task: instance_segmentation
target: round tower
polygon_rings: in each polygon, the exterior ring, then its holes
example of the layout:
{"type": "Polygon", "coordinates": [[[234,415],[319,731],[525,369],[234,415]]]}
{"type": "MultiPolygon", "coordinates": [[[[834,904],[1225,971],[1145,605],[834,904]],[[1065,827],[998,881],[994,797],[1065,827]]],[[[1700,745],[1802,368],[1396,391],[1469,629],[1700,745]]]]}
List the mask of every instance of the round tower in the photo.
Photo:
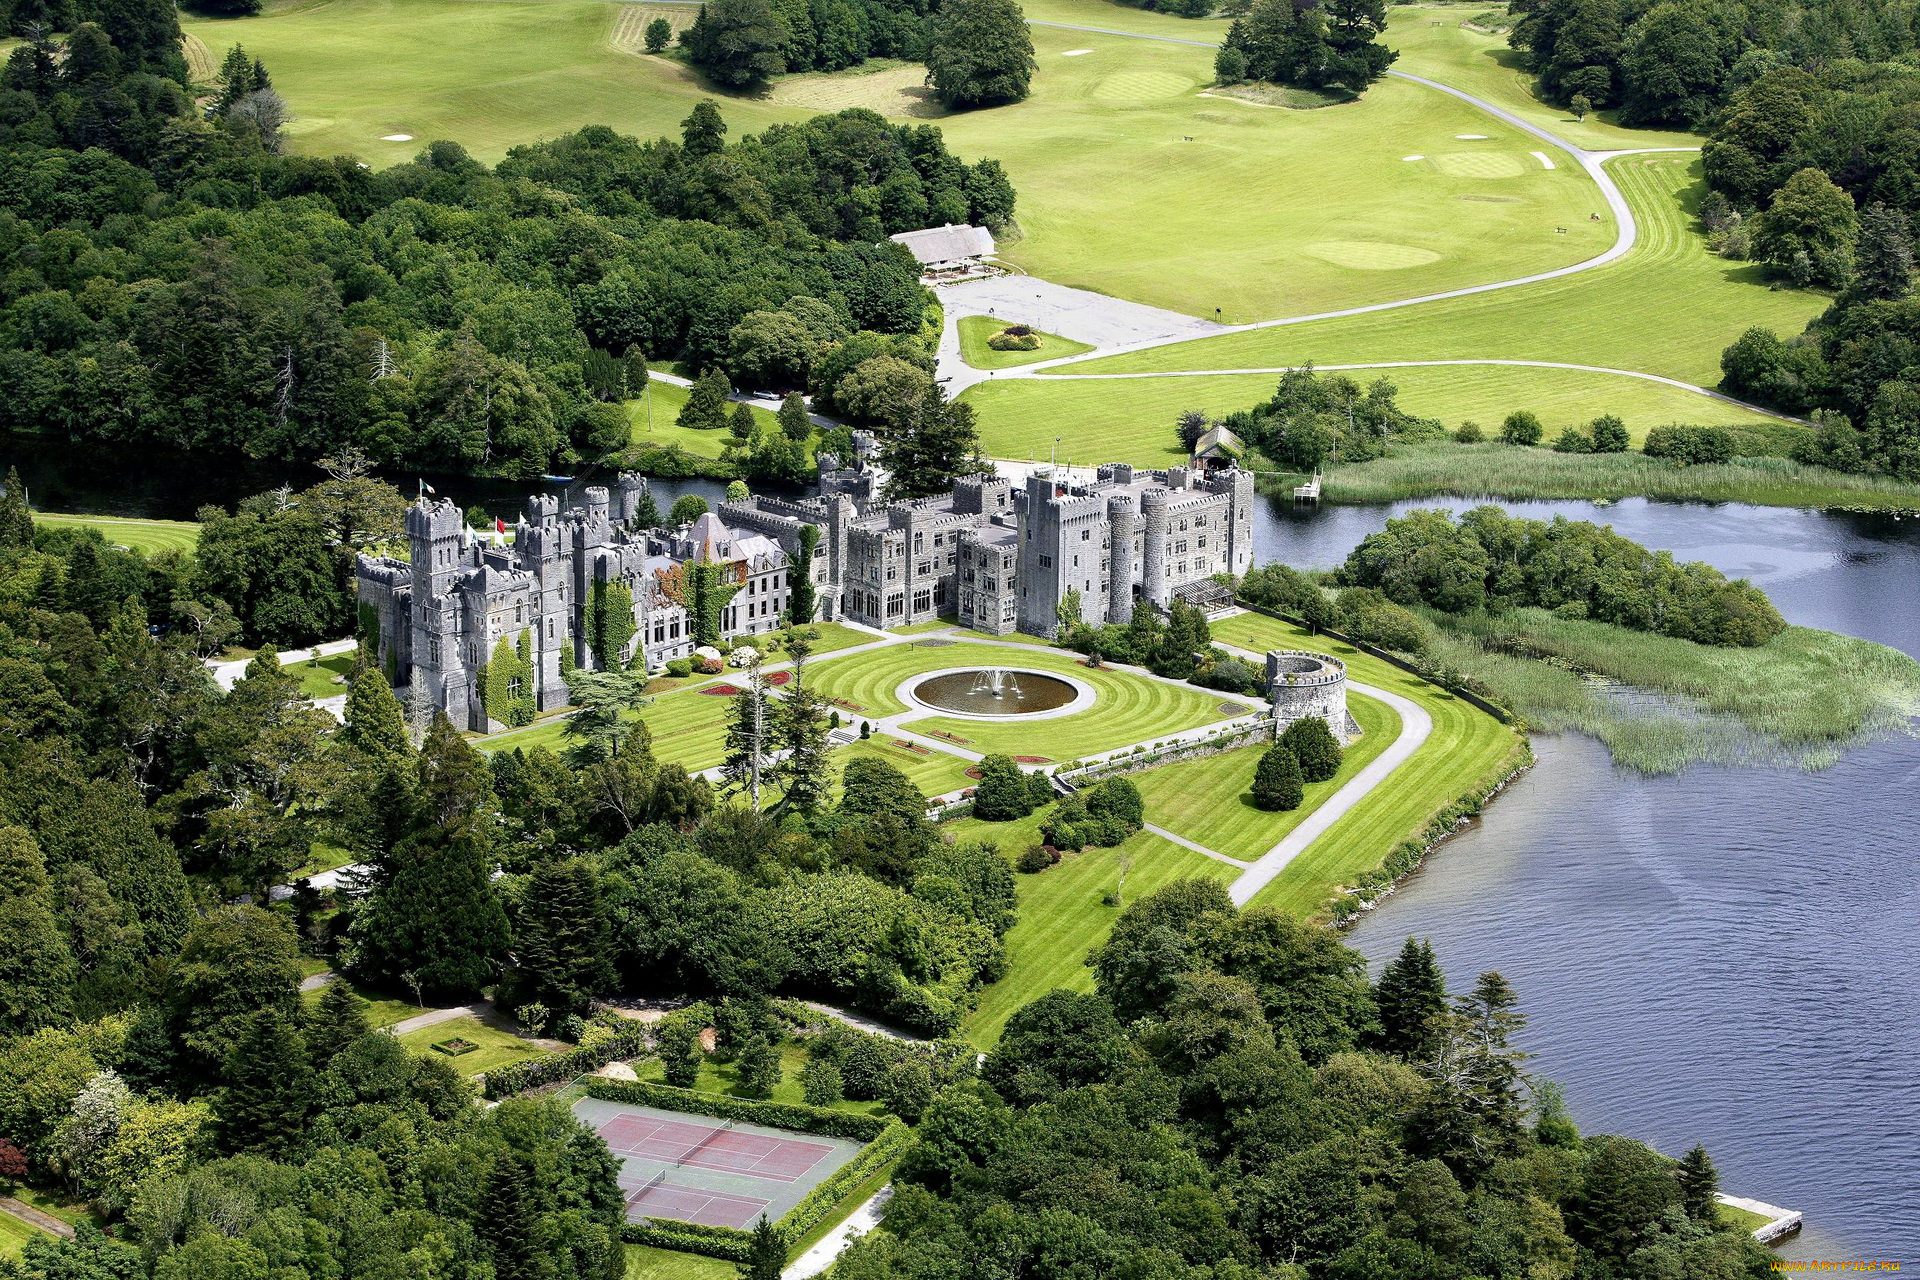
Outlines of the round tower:
{"type": "Polygon", "coordinates": [[[1108,499],[1109,539],[1109,591],[1107,617],[1109,623],[1124,625],[1130,620],[1133,606],[1134,572],[1133,546],[1137,517],[1132,495],[1114,495],[1108,499]]]}
{"type": "Polygon", "coordinates": [[[1168,528],[1168,495],[1165,489],[1155,487],[1145,491],[1142,496],[1142,515],[1144,543],[1142,558],[1141,590],[1144,598],[1163,610],[1169,607],[1170,591],[1166,574],[1166,552],[1168,528]]]}

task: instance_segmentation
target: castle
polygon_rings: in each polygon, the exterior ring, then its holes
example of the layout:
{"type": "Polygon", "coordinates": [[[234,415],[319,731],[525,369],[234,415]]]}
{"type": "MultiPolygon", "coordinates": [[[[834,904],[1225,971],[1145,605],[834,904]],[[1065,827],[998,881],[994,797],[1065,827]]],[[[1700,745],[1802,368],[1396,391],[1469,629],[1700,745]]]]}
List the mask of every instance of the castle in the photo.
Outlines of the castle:
{"type": "Polygon", "coordinates": [[[396,686],[409,686],[461,726],[480,732],[495,727],[481,704],[480,671],[502,639],[523,652],[531,673],[533,704],[542,711],[567,705],[564,669],[599,666],[591,641],[593,611],[609,584],[622,583],[632,595],[633,632],[619,660],[652,670],[693,653],[695,629],[687,598],[688,565],[717,566],[733,593],[719,612],[720,633],[730,641],[785,626],[795,574],[805,572],[815,594],[814,618],[891,629],[949,616],[983,633],[1056,635],[1062,604],[1078,597],[1079,617],[1089,624],[1126,623],[1142,599],[1164,611],[1178,598],[1205,605],[1226,596],[1211,575],[1244,573],[1252,564],[1253,476],[1236,468],[1139,470],[1123,464],[1102,465],[1088,483],[1036,471],[1021,485],[990,475],[962,477],[945,496],[900,502],[883,502],[871,439],[857,433],[853,460],[821,454],[818,495],[801,498],[758,496],[727,503],[679,530],[640,527],[649,486],[642,476],[622,473],[613,489],[592,485],[572,504],[544,494],[530,497],[509,546],[492,546],[473,536],[453,502],[423,497],[406,514],[410,560],[360,555],[355,576],[366,631],[377,638],[379,660],[396,686]]]}

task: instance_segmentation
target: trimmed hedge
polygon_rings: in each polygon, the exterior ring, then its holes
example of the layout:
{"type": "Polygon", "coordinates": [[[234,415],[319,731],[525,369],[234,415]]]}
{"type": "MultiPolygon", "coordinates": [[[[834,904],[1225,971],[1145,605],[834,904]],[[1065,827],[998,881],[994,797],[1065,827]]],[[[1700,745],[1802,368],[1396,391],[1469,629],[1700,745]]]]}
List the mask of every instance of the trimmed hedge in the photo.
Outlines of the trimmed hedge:
{"type": "Polygon", "coordinates": [[[583,1082],[588,1095],[601,1100],[662,1109],[814,1133],[864,1143],[874,1142],[891,1122],[881,1117],[792,1104],[743,1100],[647,1082],[614,1081],[596,1078],[583,1082]]]}
{"type": "Polygon", "coordinates": [[[618,1060],[643,1055],[649,1047],[649,1034],[643,1026],[635,1025],[631,1031],[619,1031],[609,1039],[590,1047],[582,1047],[503,1067],[485,1074],[483,1096],[489,1100],[497,1100],[546,1085],[565,1082],[598,1069],[618,1060]]]}
{"type": "MultiPolygon", "coordinates": [[[[857,1155],[812,1190],[774,1225],[788,1249],[807,1236],[855,1189],[900,1157],[913,1134],[901,1120],[794,1105],[746,1101],[642,1082],[620,1082],[595,1079],[584,1082],[588,1095],[599,1099],[785,1128],[862,1142],[865,1146],[857,1155]]],[[[621,1230],[623,1241],[745,1263],[753,1236],[739,1229],[651,1218],[645,1223],[626,1223],[621,1230]]]]}

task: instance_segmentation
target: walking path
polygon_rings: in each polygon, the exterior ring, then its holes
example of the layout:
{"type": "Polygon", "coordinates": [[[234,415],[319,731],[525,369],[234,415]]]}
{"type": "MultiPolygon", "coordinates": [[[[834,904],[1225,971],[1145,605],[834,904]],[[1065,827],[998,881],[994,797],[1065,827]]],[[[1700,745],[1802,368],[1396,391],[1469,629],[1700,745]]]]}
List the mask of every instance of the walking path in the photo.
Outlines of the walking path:
{"type": "Polygon", "coordinates": [[[851,1241],[876,1227],[892,1194],[890,1182],[858,1207],[842,1222],[805,1251],[781,1272],[782,1280],[806,1280],[824,1274],[851,1241]]]}
{"type": "Polygon", "coordinates": [[[1143,829],[1173,843],[1197,853],[1233,866],[1244,868],[1250,864],[1214,850],[1152,823],[1143,822],[1143,829]]]}
{"type": "Polygon", "coordinates": [[[5,1213],[40,1230],[62,1238],[73,1238],[76,1230],[66,1222],[11,1197],[0,1197],[0,1211],[5,1213]]]}
{"type": "MultiPolygon", "coordinates": [[[[348,638],[324,643],[310,648],[279,651],[277,657],[282,666],[304,661],[350,652],[357,648],[357,639],[348,638]]],[[[228,691],[243,675],[252,657],[225,661],[207,660],[206,665],[221,688],[228,691]]]]}

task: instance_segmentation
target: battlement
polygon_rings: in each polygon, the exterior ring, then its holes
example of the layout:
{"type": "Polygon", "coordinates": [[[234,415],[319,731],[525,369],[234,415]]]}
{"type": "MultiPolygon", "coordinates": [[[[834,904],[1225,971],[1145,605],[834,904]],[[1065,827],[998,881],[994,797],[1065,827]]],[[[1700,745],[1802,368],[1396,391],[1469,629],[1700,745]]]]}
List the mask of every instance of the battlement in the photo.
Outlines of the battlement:
{"type": "Polygon", "coordinates": [[[1346,676],[1345,663],[1339,659],[1328,655],[1304,651],[1270,651],[1266,657],[1267,679],[1269,686],[1280,684],[1296,687],[1323,686],[1344,683],[1346,676]]]}

